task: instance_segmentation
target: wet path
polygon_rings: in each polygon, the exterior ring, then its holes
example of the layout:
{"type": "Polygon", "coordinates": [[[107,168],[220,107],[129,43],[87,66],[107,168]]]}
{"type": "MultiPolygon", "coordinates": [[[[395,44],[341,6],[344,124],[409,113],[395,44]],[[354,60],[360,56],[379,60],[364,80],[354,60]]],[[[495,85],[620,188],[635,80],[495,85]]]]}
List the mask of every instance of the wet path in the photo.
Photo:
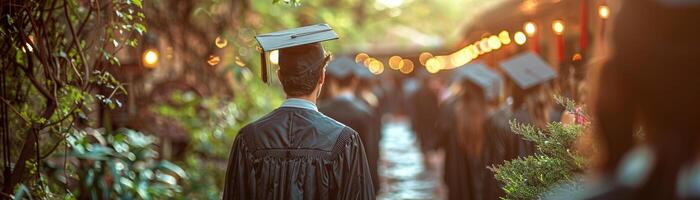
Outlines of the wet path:
{"type": "Polygon", "coordinates": [[[411,131],[408,123],[404,121],[398,121],[385,124],[382,131],[383,136],[380,145],[381,151],[381,159],[379,169],[379,173],[382,180],[382,188],[377,199],[385,199],[389,200],[400,199],[443,199],[444,193],[441,184],[441,177],[439,172],[442,167],[440,157],[432,154],[428,158],[430,164],[424,163],[424,156],[421,152],[415,139],[414,135],[411,131]]]}

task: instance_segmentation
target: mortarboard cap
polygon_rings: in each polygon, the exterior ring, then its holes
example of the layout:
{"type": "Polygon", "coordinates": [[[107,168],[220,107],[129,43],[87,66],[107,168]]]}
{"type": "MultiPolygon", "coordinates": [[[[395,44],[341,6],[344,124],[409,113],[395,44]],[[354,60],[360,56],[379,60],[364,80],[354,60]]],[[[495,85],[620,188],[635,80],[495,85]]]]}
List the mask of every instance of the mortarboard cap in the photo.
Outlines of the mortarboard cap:
{"type": "Polygon", "coordinates": [[[497,98],[501,90],[502,80],[499,74],[489,69],[486,65],[479,63],[464,65],[460,71],[460,77],[473,83],[482,88],[485,96],[487,100],[492,100],[497,98]]]}
{"type": "Polygon", "coordinates": [[[542,59],[536,55],[530,52],[526,52],[515,56],[511,59],[501,62],[500,66],[506,73],[517,85],[520,89],[527,89],[539,84],[543,83],[556,77],[556,72],[542,59]]]}
{"type": "Polygon", "coordinates": [[[319,42],[337,39],[340,38],[328,24],[316,24],[297,28],[259,35],[255,36],[261,48],[261,77],[264,83],[268,81],[268,73],[267,60],[265,56],[265,52],[276,50],[280,50],[279,55],[280,73],[303,73],[309,70],[312,70],[323,62],[327,57],[322,47],[319,42]]]}
{"type": "Polygon", "coordinates": [[[360,67],[359,66],[355,61],[347,57],[342,56],[344,57],[335,58],[330,62],[327,68],[327,70],[328,74],[334,77],[342,79],[351,75],[356,75],[356,68],[360,67]]]}
{"type": "Polygon", "coordinates": [[[355,75],[358,76],[359,79],[364,80],[369,80],[373,78],[374,76],[368,68],[360,64],[358,64],[359,66],[355,68],[355,75]]]}

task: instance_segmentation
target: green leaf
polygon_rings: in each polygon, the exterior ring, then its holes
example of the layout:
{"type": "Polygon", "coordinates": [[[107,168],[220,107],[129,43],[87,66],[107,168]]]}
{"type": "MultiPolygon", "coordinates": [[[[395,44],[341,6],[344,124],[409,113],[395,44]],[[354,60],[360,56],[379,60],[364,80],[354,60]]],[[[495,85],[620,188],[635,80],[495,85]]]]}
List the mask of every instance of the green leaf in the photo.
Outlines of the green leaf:
{"type": "Polygon", "coordinates": [[[142,2],[141,0],[131,0],[133,3],[135,5],[140,8],[141,8],[143,7],[142,2]]]}
{"type": "Polygon", "coordinates": [[[161,161],[158,166],[159,168],[167,170],[172,172],[182,178],[186,178],[187,176],[186,172],[183,169],[176,165],[168,161],[164,161],[161,161]]]}

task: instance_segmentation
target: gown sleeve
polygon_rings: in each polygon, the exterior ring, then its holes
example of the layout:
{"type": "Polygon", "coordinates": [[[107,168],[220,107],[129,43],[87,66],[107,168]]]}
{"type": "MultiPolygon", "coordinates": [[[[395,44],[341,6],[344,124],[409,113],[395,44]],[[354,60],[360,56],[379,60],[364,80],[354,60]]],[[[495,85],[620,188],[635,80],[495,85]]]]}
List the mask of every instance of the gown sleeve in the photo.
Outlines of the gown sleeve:
{"type": "Polygon", "coordinates": [[[347,127],[341,135],[341,140],[337,143],[343,146],[339,146],[339,157],[337,161],[338,167],[336,173],[341,173],[336,175],[338,183],[338,195],[336,199],[350,200],[359,199],[375,199],[375,194],[364,148],[362,143],[357,133],[347,127]]]}
{"type": "Polygon", "coordinates": [[[243,139],[242,134],[246,129],[242,129],[235,140],[230,155],[226,174],[223,198],[225,200],[238,200],[255,199],[255,173],[251,161],[251,155],[243,139]]]}

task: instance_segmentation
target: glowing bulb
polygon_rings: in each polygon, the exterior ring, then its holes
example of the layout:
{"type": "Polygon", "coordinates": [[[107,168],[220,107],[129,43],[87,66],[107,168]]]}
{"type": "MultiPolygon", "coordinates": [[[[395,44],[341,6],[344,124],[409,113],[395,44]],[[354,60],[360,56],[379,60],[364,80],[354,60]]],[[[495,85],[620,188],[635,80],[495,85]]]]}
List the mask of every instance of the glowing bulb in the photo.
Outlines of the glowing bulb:
{"type": "Polygon", "coordinates": [[[389,60],[389,67],[394,70],[397,70],[401,68],[402,62],[402,58],[399,56],[391,56],[389,60]]]}
{"type": "Polygon", "coordinates": [[[412,61],[408,59],[403,59],[403,63],[404,63],[402,67],[399,71],[404,74],[408,74],[412,72],[414,69],[414,65],[412,61]]]}
{"type": "Polygon", "coordinates": [[[480,53],[478,47],[474,45],[470,45],[467,47],[470,53],[471,57],[471,59],[476,59],[479,55],[480,53]]]}
{"type": "Polygon", "coordinates": [[[609,17],[610,11],[608,6],[606,5],[601,5],[600,7],[599,5],[598,12],[599,16],[603,19],[607,19],[609,17]]]}
{"type": "Polygon", "coordinates": [[[441,69],[441,65],[440,61],[436,58],[431,58],[426,61],[426,70],[430,73],[436,73],[441,69]]]}
{"type": "Polygon", "coordinates": [[[158,61],[159,56],[156,50],[152,49],[148,49],[150,50],[145,51],[143,55],[143,63],[145,67],[150,68],[154,68],[158,61]]]}
{"type": "Polygon", "coordinates": [[[370,71],[371,72],[376,75],[380,74],[384,71],[384,67],[383,63],[375,59],[372,59],[369,63],[368,68],[370,71]]]}
{"type": "Polygon", "coordinates": [[[534,22],[526,22],[523,28],[525,32],[528,36],[533,36],[536,32],[536,26],[534,22]]]}
{"type": "Polygon", "coordinates": [[[271,63],[277,65],[279,62],[279,50],[274,50],[270,52],[269,58],[271,63]]]}
{"type": "Polygon", "coordinates": [[[479,48],[480,48],[482,52],[486,53],[491,52],[492,49],[489,47],[488,42],[488,38],[481,38],[483,39],[479,41],[479,48]]]}
{"type": "Polygon", "coordinates": [[[508,31],[502,30],[498,35],[498,37],[500,41],[503,45],[507,45],[511,43],[510,35],[508,31]]]}
{"type": "Polygon", "coordinates": [[[502,45],[498,37],[494,35],[493,35],[489,37],[487,41],[489,48],[493,49],[494,50],[499,49],[502,45]]]}
{"type": "Polygon", "coordinates": [[[228,41],[220,36],[219,36],[217,37],[216,37],[215,41],[215,45],[219,48],[223,48],[227,46],[228,41]]]}
{"type": "Polygon", "coordinates": [[[518,32],[515,33],[514,36],[515,43],[519,45],[523,45],[527,40],[527,38],[523,32],[518,31],[518,32]]]}
{"type": "Polygon", "coordinates": [[[428,59],[433,58],[433,55],[431,53],[427,52],[424,52],[419,55],[419,61],[422,65],[426,65],[427,60],[430,60],[428,59]]]}
{"type": "Polygon", "coordinates": [[[553,20],[552,27],[553,31],[558,35],[561,35],[563,32],[565,28],[564,23],[562,20],[555,20],[554,22],[553,20]]]}
{"type": "Polygon", "coordinates": [[[219,62],[220,64],[220,57],[215,55],[210,55],[207,61],[208,64],[212,66],[214,66],[218,64],[219,62]]]}
{"type": "Polygon", "coordinates": [[[365,61],[365,60],[369,58],[369,55],[365,53],[360,53],[356,55],[355,60],[356,63],[360,63],[365,61]]]}

